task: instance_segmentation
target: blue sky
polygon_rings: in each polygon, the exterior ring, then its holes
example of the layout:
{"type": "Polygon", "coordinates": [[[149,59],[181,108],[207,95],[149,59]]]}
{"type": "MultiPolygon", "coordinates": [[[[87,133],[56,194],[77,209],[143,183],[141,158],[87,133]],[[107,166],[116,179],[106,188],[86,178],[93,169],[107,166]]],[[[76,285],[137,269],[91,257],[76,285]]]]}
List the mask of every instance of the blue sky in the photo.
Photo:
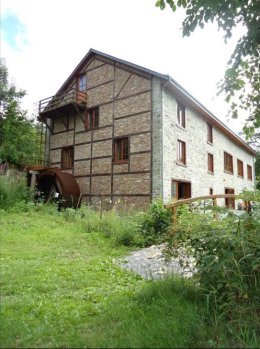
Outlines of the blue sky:
{"type": "MultiPolygon", "coordinates": [[[[92,48],[116,57],[164,74],[168,74],[177,81],[215,115],[227,124],[226,116],[228,107],[224,101],[224,96],[217,96],[217,84],[224,75],[226,64],[235,47],[240,31],[234,33],[234,37],[225,45],[223,38],[223,33],[219,32],[215,24],[206,25],[204,30],[198,29],[188,38],[182,38],[181,25],[185,13],[178,9],[175,14],[169,9],[162,11],[155,7],[156,0],[52,0],[0,0],[2,28],[1,56],[5,58],[10,77],[14,79],[17,87],[27,91],[27,96],[23,99],[24,107],[31,114],[34,109],[34,104],[40,100],[55,94],[60,87],[88,51],[92,48]]],[[[234,129],[234,119],[229,125],[234,129]]]]}
{"type": "MultiPolygon", "coordinates": [[[[18,36],[24,36],[26,30],[24,24],[21,22],[16,14],[10,11],[8,11],[2,16],[1,21],[1,27],[2,31],[3,39],[6,43],[14,49],[21,49],[19,48],[19,44],[16,39],[20,37],[18,36]]],[[[27,40],[23,37],[23,44],[27,44],[27,40]]]]}

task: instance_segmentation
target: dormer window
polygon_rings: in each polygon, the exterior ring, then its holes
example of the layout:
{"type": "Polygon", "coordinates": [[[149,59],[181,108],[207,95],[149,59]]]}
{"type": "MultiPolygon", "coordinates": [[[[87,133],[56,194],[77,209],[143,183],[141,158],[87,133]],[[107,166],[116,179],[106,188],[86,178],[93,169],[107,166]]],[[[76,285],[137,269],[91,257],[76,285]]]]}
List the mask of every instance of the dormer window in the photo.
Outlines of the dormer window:
{"type": "Polygon", "coordinates": [[[78,81],[78,90],[81,91],[86,91],[87,87],[87,83],[86,74],[81,74],[80,76],[79,74],[78,81]]]}

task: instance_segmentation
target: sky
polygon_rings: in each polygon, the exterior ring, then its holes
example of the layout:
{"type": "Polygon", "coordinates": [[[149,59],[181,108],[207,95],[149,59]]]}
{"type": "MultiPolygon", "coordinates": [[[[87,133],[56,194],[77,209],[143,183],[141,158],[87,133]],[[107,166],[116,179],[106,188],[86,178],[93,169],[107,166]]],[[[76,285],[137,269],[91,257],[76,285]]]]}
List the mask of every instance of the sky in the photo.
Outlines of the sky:
{"type": "Polygon", "coordinates": [[[240,132],[243,121],[243,116],[239,116],[239,121],[228,121],[227,116],[228,106],[224,100],[224,96],[217,96],[217,83],[223,78],[226,65],[244,28],[239,28],[234,32],[231,40],[226,44],[223,39],[224,33],[217,30],[217,26],[213,24],[206,25],[203,30],[198,28],[190,37],[182,37],[181,25],[185,15],[183,10],[179,9],[174,14],[169,7],[163,11],[155,7],[155,0],[0,0],[1,20],[1,49],[0,56],[4,58],[9,72],[9,77],[17,87],[26,90],[27,94],[23,100],[22,107],[27,110],[29,116],[35,112],[37,102],[55,94],[80,61],[91,48],[163,74],[168,74],[179,83],[217,117],[235,132],[240,132]]]}

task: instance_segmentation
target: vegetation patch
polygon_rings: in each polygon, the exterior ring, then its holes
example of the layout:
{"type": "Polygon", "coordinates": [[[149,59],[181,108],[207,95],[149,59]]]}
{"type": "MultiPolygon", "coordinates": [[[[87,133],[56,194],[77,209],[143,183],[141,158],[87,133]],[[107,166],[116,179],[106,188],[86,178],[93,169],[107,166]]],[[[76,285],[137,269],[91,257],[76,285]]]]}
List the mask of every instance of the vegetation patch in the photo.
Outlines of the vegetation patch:
{"type": "Polygon", "coordinates": [[[23,200],[6,209],[2,208],[0,220],[1,266],[1,295],[0,344],[2,348],[25,347],[146,347],[155,348],[178,347],[260,347],[259,310],[260,218],[258,207],[250,215],[244,214],[238,217],[221,210],[216,211],[208,205],[199,206],[191,212],[183,206],[178,213],[178,226],[173,232],[169,228],[169,216],[160,202],[153,203],[146,213],[130,212],[98,212],[85,205],[80,210],[68,209],[58,213],[56,207],[23,200]],[[176,277],[158,281],[143,279],[132,272],[121,269],[115,261],[138,247],[161,241],[167,237],[170,249],[184,247],[195,259],[198,272],[195,277],[188,280],[176,277]]]}
{"type": "MultiPolygon", "coordinates": [[[[257,207],[251,214],[243,213],[239,215],[229,212],[220,212],[209,206],[204,214],[198,213],[196,210],[192,212],[183,210],[178,219],[178,225],[169,236],[169,251],[171,252],[183,246],[187,252],[195,258],[197,271],[196,275],[198,284],[205,297],[208,307],[213,314],[217,323],[226,321],[227,330],[242,346],[259,346],[260,330],[259,324],[260,304],[259,290],[260,285],[260,211],[257,207]],[[219,219],[213,219],[217,214],[219,219]]],[[[254,199],[260,194],[255,192],[254,199]]],[[[249,198],[249,193],[244,194],[249,198]]]]}

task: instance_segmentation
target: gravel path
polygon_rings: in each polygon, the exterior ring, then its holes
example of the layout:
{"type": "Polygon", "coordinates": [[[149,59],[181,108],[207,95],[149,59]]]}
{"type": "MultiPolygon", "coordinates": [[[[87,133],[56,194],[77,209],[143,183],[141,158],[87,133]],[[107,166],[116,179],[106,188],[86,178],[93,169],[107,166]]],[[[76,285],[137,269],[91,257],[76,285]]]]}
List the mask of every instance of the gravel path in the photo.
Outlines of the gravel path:
{"type": "Polygon", "coordinates": [[[166,261],[163,252],[165,248],[165,244],[160,245],[156,245],[133,252],[129,255],[117,261],[120,267],[133,271],[138,274],[144,278],[151,279],[157,279],[162,278],[170,274],[177,274],[181,275],[185,277],[190,277],[194,274],[195,270],[194,265],[194,261],[192,258],[185,256],[186,261],[190,264],[188,268],[181,268],[178,258],[172,258],[168,261],[166,261]]]}

